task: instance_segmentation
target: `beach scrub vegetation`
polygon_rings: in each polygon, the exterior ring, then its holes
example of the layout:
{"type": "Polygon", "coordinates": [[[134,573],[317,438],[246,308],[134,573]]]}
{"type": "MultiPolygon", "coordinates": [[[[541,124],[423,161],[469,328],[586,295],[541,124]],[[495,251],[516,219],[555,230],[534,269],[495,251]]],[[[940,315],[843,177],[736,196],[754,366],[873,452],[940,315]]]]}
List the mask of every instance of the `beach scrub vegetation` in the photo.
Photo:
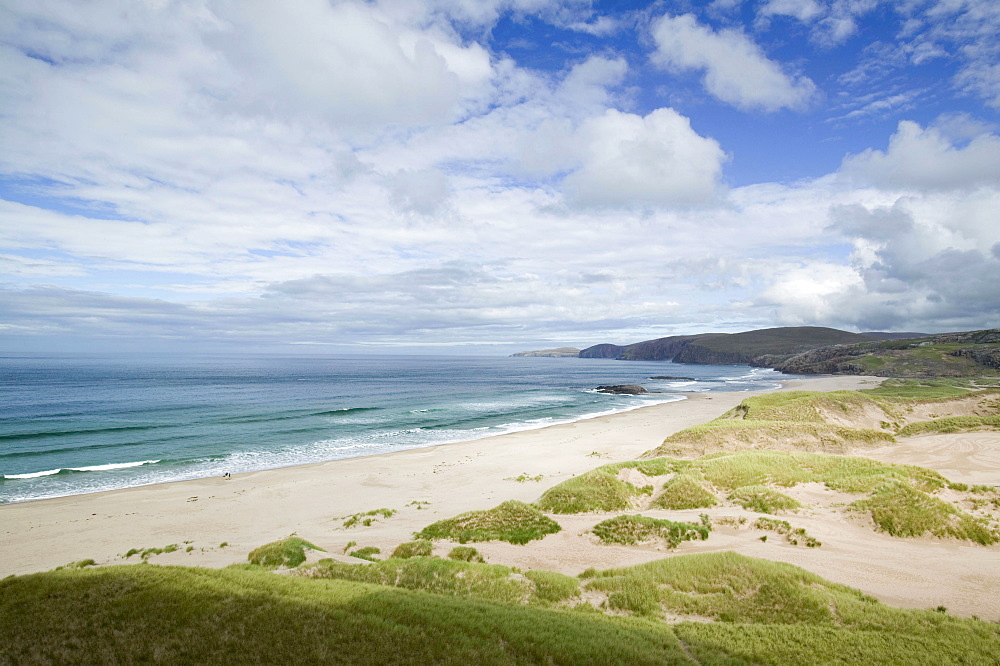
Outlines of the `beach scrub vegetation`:
{"type": "Polygon", "coordinates": [[[431,541],[421,539],[400,544],[393,552],[390,557],[398,559],[406,559],[414,557],[429,557],[432,555],[433,545],[431,541]]]}
{"type": "Polygon", "coordinates": [[[463,543],[469,542],[506,541],[515,544],[524,544],[561,530],[560,525],[533,506],[522,502],[511,500],[488,510],[467,512],[453,518],[436,522],[426,527],[414,536],[418,538],[433,540],[438,539],[449,539],[463,543]]]}
{"type": "Polygon", "coordinates": [[[642,494],[634,485],[618,479],[618,466],[612,465],[598,468],[567,480],[547,490],[536,503],[544,511],[559,514],[569,514],[591,512],[608,512],[632,508],[634,499],[642,494]]]}
{"type": "Polygon", "coordinates": [[[267,568],[286,567],[290,568],[299,566],[306,561],[306,549],[326,552],[323,549],[301,538],[292,535],[283,539],[266,544],[251,551],[248,556],[248,562],[252,564],[267,568]]]}
{"type": "Polygon", "coordinates": [[[984,519],[971,516],[950,504],[906,484],[895,481],[888,481],[873,492],[870,497],[852,503],[849,508],[869,512],[878,530],[899,537],[916,537],[928,534],[943,538],[948,537],[971,541],[984,545],[991,545],[1000,540],[1000,535],[984,519]]]}
{"type": "Polygon", "coordinates": [[[977,508],[989,505],[993,496],[981,497],[983,491],[952,483],[935,471],[916,466],[886,463],[859,457],[783,451],[739,451],[711,453],[694,460],[681,460],[668,457],[609,465],[569,480],[550,489],[538,503],[554,511],[567,512],[571,509],[594,510],[595,503],[580,498],[599,496],[610,486],[633,498],[640,493],[617,478],[618,471],[641,464],[645,476],[654,477],[677,473],[665,484],[663,492],[651,503],[651,508],[675,509],[696,507],[685,506],[689,498],[716,498],[705,486],[727,493],[732,501],[750,510],[771,514],[801,508],[801,503],[778,490],[809,482],[823,483],[829,489],[846,493],[870,495],[868,499],[850,504],[851,509],[871,512],[877,528],[896,536],[907,537],[928,533],[986,544],[993,543],[996,536],[985,519],[972,516],[953,505],[929,494],[946,488],[966,495],[955,501],[968,502],[977,508]],[[904,506],[903,495],[917,500],[910,506],[904,506]],[[926,522],[936,514],[936,522],[926,522]]]}
{"type": "Polygon", "coordinates": [[[415,557],[402,560],[392,558],[361,567],[329,560],[324,560],[306,569],[299,570],[298,574],[312,578],[323,578],[363,582],[422,591],[449,596],[513,604],[553,605],[577,596],[580,586],[578,579],[553,572],[542,571],[519,574],[512,567],[428,557],[415,557]]]}
{"type": "Polygon", "coordinates": [[[373,562],[378,561],[375,555],[381,554],[381,550],[377,547],[373,546],[366,546],[350,552],[348,555],[355,558],[373,562]]]}
{"type": "Polygon", "coordinates": [[[762,485],[751,485],[738,488],[729,494],[729,499],[746,509],[759,513],[774,514],[783,511],[797,510],[803,506],[800,502],[772,488],[762,485]]]}
{"type": "Polygon", "coordinates": [[[841,453],[853,448],[870,448],[894,442],[893,431],[909,407],[899,401],[853,391],[820,392],[792,391],[747,398],[736,407],[713,421],[683,430],[670,436],[658,447],[646,453],[644,457],[697,453],[704,454],[716,451],[739,449],[784,449],[841,453]]]}
{"type": "Polygon", "coordinates": [[[250,655],[271,663],[430,664],[574,664],[657,665],[689,662],[676,636],[667,627],[596,614],[569,613],[530,605],[497,603],[342,580],[314,580],[243,569],[216,570],[175,567],[113,567],[23,576],[0,581],[0,622],[5,640],[0,641],[0,663],[175,663],[240,664],[250,655]]]}
{"type": "Polygon", "coordinates": [[[604,543],[609,544],[615,543],[628,545],[656,541],[664,541],[669,548],[676,548],[681,542],[696,539],[706,540],[709,536],[710,528],[703,524],[698,525],[653,518],[641,515],[622,515],[598,523],[591,531],[604,543]]]}
{"type": "MultiPolygon", "coordinates": [[[[907,633],[930,630],[942,620],[929,611],[906,611],[885,606],[873,598],[847,586],[833,583],[793,565],[745,556],[730,551],[676,556],[630,567],[597,571],[592,569],[581,574],[584,590],[606,593],[606,603],[610,609],[661,619],[666,614],[714,619],[726,623],[775,625],[780,624],[850,628],[865,631],[896,631],[907,633]]],[[[992,631],[998,637],[1000,632],[994,624],[992,631]]]]}
{"type": "Polygon", "coordinates": [[[483,563],[485,561],[476,548],[469,546],[456,546],[449,552],[448,557],[449,559],[458,561],[483,563]]]}
{"type": "Polygon", "coordinates": [[[178,551],[179,547],[177,544],[169,544],[163,547],[141,548],[133,548],[128,550],[123,556],[124,559],[128,559],[135,555],[139,555],[143,561],[148,561],[149,558],[156,555],[178,551]]]}
{"type": "MultiPolygon", "coordinates": [[[[273,663],[516,664],[539,663],[633,665],[709,663],[794,665],[839,663],[948,664],[990,663],[992,655],[1000,654],[1000,628],[994,623],[960,619],[941,612],[896,609],[792,566],[723,552],[675,557],[631,568],[584,572],[585,599],[604,599],[605,610],[616,615],[545,608],[511,594],[512,604],[347,580],[276,576],[249,565],[223,569],[118,566],[59,571],[0,579],[0,663],[139,663],[169,660],[175,663],[237,664],[256,654],[273,663]],[[667,612],[673,618],[716,619],[712,622],[664,623],[667,612]]],[[[576,598],[568,581],[528,571],[520,581],[539,603],[566,596],[562,606],[576,598]]],[[[415,558],[395,562],[409,568],[420,562],[448,562],[415,558]]],[[[358,576],[387,563],[351,567],[358,576]]],[[[449,576],[456,587],[462,584],[457,576],[449,576]]],[[[417,580],[434,579],[425,572],[417,580]]],[[[592,608],[581,600],[575,607],[592,608]]]]}
{"type": "Polygon", "coordinates": [[[1000,416],[996,415],[989,416],[960,416],[946,417],[929,421],[922,421],[911,423],[900,429],[897,435],[903,437],[936,434],[945,434],[983,430],[995,430],[1000,429],[1000,416]]]}
{"type": "Polygon", "coordinates": [[[540,474],[534,476],[523,473],[515,477],[508,477],[503,480],[508,480],[523,483],[530,481],[536,482],[540,482],[545,476],[540,474]]]}
{"type": "Polygon", "coordinates": [[[342,526],[349,529],[359,525],[367,527],[378,521],[379,517],[388,519],[395,514],[397,510],[384,508],[377,509],[361,513],[357,513],[345,518],[342,526]]]}
{"type": "Polygon", "coordinates": [[[89,558],[82,560],[76,561],[68,564],[56,567],[55,570],[57,571],[65,569],[80,569],[96,565],[95,560],[89,558]]]}
{"type": "MultiPolygon", "coordinates": [[[[793,528],[787,521],[767,518],[758,518],[752,526],[758,529],[772,531],[784,536],[786,541],[792,545],[796,546],[801,544],[811,548],[820,547],[822,543],[808,534],[804,528],[793,528]]],[[[759,539],[766,542],[766,535],[759,539]]]]}
{"type": "Polygon", "coordinates": [[[715,495],[705,488],[699,477],[692,474],[677,474],[665,484],[662,491],[651,503],[651,508],[655,508],[671,510],[681,510],[699,508],[707,508],[717,505],[718,501],[715,495]]]}

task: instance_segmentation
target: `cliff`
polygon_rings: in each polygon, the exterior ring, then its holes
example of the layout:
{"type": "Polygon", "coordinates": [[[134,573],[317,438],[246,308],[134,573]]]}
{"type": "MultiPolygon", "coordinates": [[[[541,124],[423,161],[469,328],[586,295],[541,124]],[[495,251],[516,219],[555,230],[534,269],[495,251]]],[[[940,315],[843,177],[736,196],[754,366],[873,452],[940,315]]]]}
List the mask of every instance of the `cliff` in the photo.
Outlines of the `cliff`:
{"type": "Polygon", "coordinates": [[[598,345],[582,350],[579,354],[581,358],[611,358],[623,360],[670,360],[680,363],[705,364],[749,364],[765,354],[774,359],[783,359],[814,348],[836,344],[854,343],[874,339],[867,336],[825,327],[781,327],[733,334],[715,333],[668,337],[621,346],[609,344],[598,345]]]}

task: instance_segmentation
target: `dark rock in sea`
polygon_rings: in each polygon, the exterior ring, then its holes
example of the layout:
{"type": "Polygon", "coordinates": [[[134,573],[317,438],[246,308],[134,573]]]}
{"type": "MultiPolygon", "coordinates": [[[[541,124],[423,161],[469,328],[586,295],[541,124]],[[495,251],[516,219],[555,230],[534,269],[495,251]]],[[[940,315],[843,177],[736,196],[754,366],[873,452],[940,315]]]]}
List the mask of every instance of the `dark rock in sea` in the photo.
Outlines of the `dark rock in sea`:
{"type": "Polygon", "coordinates": [[[648,379],[653,380],[660,380],[683,381],[697,381],[696,379],[691,377],[675,376],[653,376],[648,379]]]}
{"type": "Polygon", "coordinates": [[[601,392],[613,394],[635,395],[649,393],[646,389],[637,385],[612,385],[610,386],[598,386],[596,390],[601,392]]]}

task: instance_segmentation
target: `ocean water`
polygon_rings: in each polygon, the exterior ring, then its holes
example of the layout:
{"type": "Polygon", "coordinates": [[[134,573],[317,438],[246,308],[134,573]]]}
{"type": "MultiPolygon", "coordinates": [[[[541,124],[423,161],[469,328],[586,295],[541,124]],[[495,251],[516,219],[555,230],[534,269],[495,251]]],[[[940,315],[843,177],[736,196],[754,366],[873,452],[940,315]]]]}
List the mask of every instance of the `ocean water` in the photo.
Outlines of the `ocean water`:
{"type": "Polygon", "coordinates": [[[353,457],[478,438],[577,420],[682,399],[689,392],[753,390],[778,387],[782,375],[767,369],[585,359],[478,357],[352,356],[233,356],[151,357],[79,355],[21,356],[0,356],[0,502],[15,502],[353,457]],[[656,393],[639,396],[606,395],[593,390],[600,384],[639,384],[656,393]],[[651,379],[664,376],[688,379],[651,379]]]}

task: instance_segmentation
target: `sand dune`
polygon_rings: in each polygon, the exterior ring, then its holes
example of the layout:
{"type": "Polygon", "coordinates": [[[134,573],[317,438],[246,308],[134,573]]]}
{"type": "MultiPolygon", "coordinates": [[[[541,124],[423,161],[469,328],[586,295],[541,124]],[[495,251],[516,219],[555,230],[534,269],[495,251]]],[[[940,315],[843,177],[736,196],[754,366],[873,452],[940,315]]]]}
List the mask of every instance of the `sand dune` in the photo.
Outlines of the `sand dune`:
{"type": "MultiPolygon", "coordinates": [[[[119,563],[130,548],[160,547],[174,542],[182,547],[176,552],[153,556],[152,563],[218,567],[244,560],[252,548],[295,532],[331,552],[340,553],[349,542],[378,547],[386,554],[427,524],[465,511],[488,508],[508,499],[535,501],[546,488],[604,463],[634,459],[675,431],[713,419],[748,397],[747,393],[692,394],[687,400],[579,422],[471,442],[239,475],[230,480],[215,478],[0,506],[0,576],[40,571],[88,557],[100,563],[119,563]],[[397,511],[390,517],[375,516],[371,526],[343,527],[346,516],[385,507],[397,511]],[[515,481],[519,474],[542,480],[515,481]]],[[[577,574],[586,568],[630,565],[678,553],[729,550],[795,564],[836,582],[856,587],[892,605],[919,608],[945,606],[954,614],[1000,621],[1000,548],[927,538],[901,539],[874,532],[867,516],[845,514],[839,505],[853,498],[810,483],[789,492],[808,502],[810,508],[782,517],[824,542],[821,548],[794,547],[776,536],[760,542],[762,531],[718,524],[708,541],[686,542],[673,552],[650,546],[611,546],[599,544],[587,531],[609,515],[556,516],[564,531],[522,547],[499,542],[475,545],[491,562],[577,574]]],[[[956,482],[997,484],[1000,465],[1000,433],[973,433],[915,438],[862,453],[875,459],[934,467],[956,482]]],[[[785,389],[834,390],[869,387],[878,380],[854,377],[831,377],[789,382],[785,389]]],[[[749,525],[757,515],[737,507],[723,506],[704,511],[714,518],[747,516],[749,525]]],[[[700,511],[647,511],[647,515],[696,520],[700,511]]],[[[435,553],[445,554],[452,544],[438,542],[435,553]]]]}

